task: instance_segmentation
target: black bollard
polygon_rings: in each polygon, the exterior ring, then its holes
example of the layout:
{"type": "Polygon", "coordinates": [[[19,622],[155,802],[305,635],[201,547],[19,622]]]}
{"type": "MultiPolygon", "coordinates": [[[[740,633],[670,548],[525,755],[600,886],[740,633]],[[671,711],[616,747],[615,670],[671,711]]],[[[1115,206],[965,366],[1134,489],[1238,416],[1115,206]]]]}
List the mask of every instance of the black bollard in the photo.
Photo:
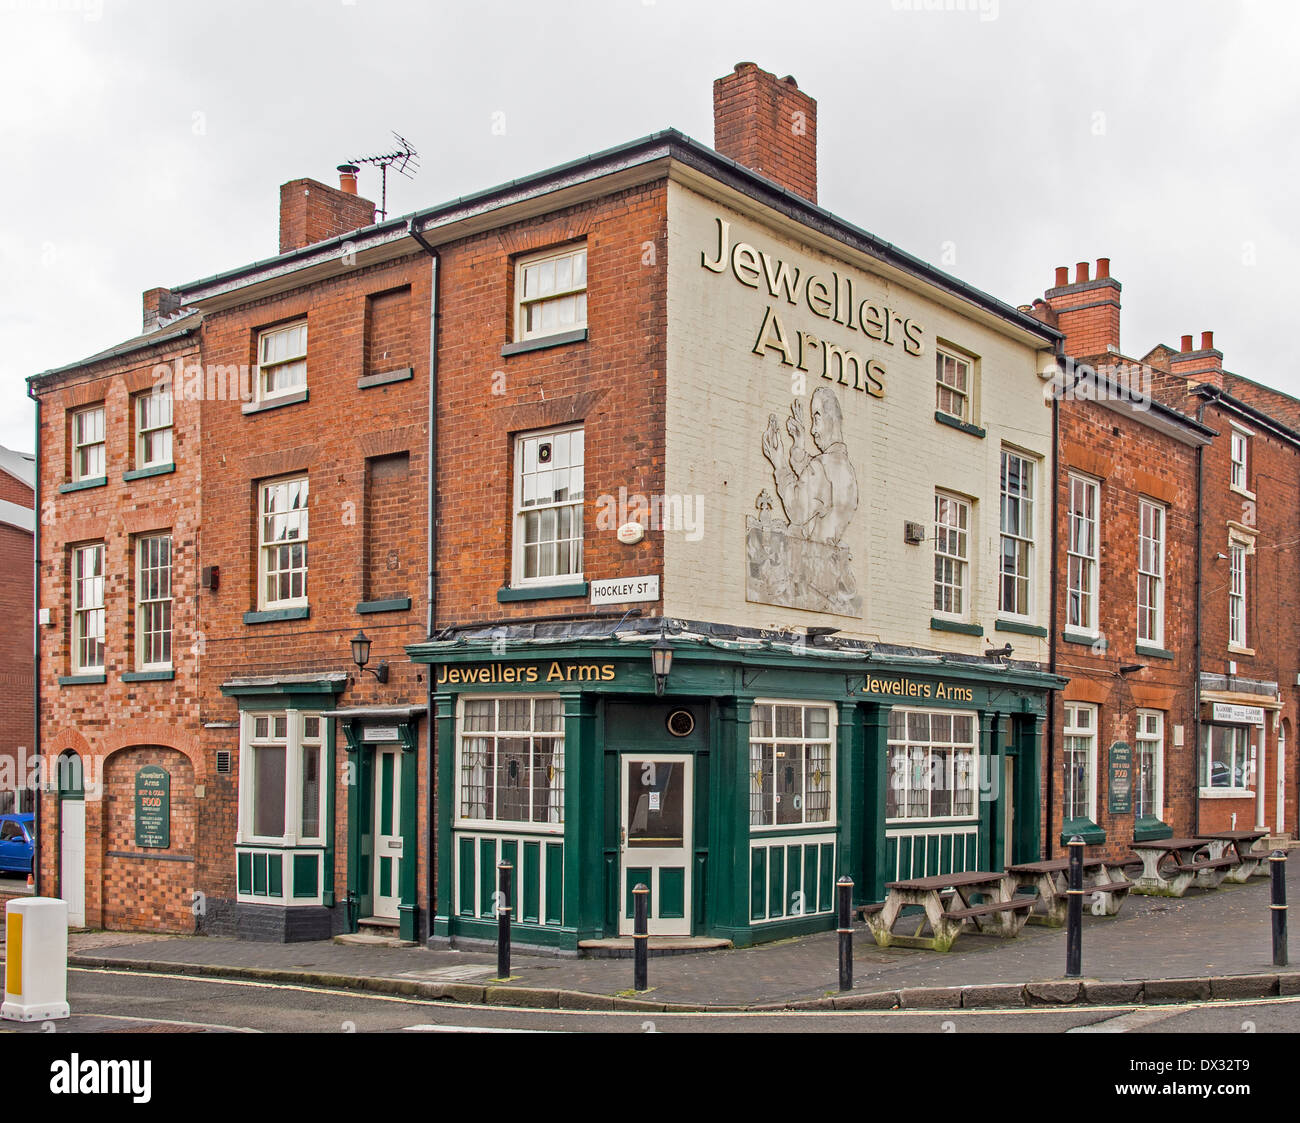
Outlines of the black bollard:
{"type": "Polygon", "coordinates": [[[634,990],[643,991],[648,990],[648,901],[649,889],[642,883],[638,883],[633,889],[634,897],[634,990]]]}
{"type": "Polygon", "coordinates": [[[1075,978],[1081,976],[1081,948],[1084,842],[1080,836],[1074,835],[1068,843],[1069,864],[1068,871],[1067,958],[1066,977],[1075,978]]]}
{"type": "Polygon", "coordinates": [[[1274,850],[1270,856],[1272,941],[1273,947],[1273,965],[1283,967],[1288,965],[1287,911],[1285,874],[1287,855],[1281,850],[1274,850]]]}
{"type": "Polygon", "coordinates": [[[512,863],[503,861],[498,864],[499,879],[498,888],[498,954],[497,977],[504,980],[510,976],[511,950],[511,931],[512,909],[510,904],[512,863]]]}
{"type": "Polygon", "coordinates": [[[850,899],[854,882],[849,876],[843,876],[837,881],[838,903],[839,980],[840,992],[851,991],[853,984],[852,930],[850,920],[850,899]]]}

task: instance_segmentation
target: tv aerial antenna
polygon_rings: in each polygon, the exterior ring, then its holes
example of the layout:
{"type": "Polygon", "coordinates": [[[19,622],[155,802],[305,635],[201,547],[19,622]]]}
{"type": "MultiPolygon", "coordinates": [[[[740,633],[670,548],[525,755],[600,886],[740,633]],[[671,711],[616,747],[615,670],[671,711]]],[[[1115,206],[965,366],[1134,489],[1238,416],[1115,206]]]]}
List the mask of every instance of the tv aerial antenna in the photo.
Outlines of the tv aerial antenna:
{"type": "Polygon", "coordinates": [[[419,154],[410,142],[395,131],[391,133],[397,144],[396,150],[388,153],[353,158],[349,162],[355,164],[370,164],[379,167],[381,174],[381,203],[378,213],[380,222],[387,217],[386,199],[387,185],[387,175],[389,167],[411,180],[419,169],[419,154]]]}

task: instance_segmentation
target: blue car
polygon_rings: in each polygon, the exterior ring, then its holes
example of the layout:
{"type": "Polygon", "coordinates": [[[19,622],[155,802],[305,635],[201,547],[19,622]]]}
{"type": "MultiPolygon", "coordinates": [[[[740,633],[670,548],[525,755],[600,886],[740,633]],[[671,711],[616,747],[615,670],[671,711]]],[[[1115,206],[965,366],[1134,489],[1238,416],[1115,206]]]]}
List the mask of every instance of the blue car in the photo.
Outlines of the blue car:
{"type": "Polygon", "coordinates": [[[0,814],[0,870],[29,874],[33,871],[34,814],[0,814]]]}

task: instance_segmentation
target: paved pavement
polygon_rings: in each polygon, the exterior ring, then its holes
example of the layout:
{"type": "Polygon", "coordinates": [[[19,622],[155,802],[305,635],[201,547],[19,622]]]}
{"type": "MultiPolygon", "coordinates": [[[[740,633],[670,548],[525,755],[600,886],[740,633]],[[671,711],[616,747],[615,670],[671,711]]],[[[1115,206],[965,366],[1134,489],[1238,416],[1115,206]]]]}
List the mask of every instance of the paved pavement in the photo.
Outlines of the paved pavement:
{"type": "MultiPolygon", "coordinates": [[[[1129,896],[1117,918],[1084,917],[1083,972],[1096,985],[1040,987],[1039,981],[1062,980],[1065,966],[1065,931],[1029,926],[1014,941],[963,935],[950,953],[878,948],[861,924],[854,936],[855,984],[851,996],[838,997],[836,935],[828,932],[755,947],[652,958],[649,965],[650,992],[633,993],[631,959],[556,959],[515,952],[510,981],[496,983],[494,952],[345,945],[332,942],[273,944],[207,937],[142,938],[128,933],[73,933],[69,942],[74,963],[310,982],[469,1001],[538,1007],[657,1008],[668,1006],[737,1008],[819,1002],[838,1007],[968,1007],[1080,1001],[1155,1001],[1300,993],[1300,971],[1280,973],[1272,964],[1268,879],[1258,878],[1245,885],[1191,892],[1181,900],[1129,896]],[[1161,980],[1189,980],[1174,986],[1161,980]]],[[[1300,901],[1300,861],[1289,862],[1289,900],[1300,901]]]]}

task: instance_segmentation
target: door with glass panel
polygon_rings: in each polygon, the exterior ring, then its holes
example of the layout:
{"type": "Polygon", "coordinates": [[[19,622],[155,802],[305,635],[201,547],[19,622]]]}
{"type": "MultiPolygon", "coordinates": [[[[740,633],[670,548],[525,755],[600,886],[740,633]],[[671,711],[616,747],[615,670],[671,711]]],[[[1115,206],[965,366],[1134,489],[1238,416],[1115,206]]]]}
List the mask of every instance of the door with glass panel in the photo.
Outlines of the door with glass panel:
{"type": "Polygon", "coordinates": [[[633,932],[635,885],[645,884],[650,891],[648,902],[648,930],[651,935],[689,935],[691,931],[691,860],[693,804],[693,761],[691,757],[638,754],[621,757],[621,803],[620,934],[629,935],[633,932]]]}
{"type": "Polygon", "coordinates": [[[375,918],[397,919],[400,894],[400,870],[403,857],[403,840],[400,830],[400,748],[393,746],[375,749],[374,787],[375,796],[374,827],[373,914],[375,918]]]}

